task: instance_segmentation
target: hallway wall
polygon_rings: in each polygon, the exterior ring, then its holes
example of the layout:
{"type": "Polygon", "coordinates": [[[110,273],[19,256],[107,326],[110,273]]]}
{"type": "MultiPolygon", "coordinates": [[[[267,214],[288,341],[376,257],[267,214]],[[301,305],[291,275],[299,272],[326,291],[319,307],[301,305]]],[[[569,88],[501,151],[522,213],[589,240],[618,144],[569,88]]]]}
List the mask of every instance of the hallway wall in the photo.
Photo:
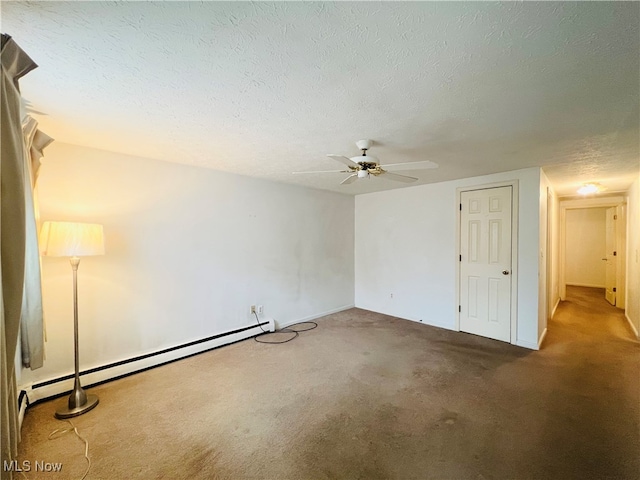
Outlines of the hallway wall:
{"type": "Polygon", "coordinates": [[[539,246],[540,250],[539,263],[539,292],[538,321],[538,337],[540,343],[546,334],[547,323],[559,301],[559,254],[558,250],[559,232],[559,203],[558,198],[545,172],[540,170],[540,205],[539,228],[539,246]]]}
{"type": "Polygon", "coordinates": [[[633,183],[628,192],[627,221],[627,260],[626,309],[625,313],[629,321],[635,329],[637,335],[640,330],[640,174],[637,180],[633,183]]]}

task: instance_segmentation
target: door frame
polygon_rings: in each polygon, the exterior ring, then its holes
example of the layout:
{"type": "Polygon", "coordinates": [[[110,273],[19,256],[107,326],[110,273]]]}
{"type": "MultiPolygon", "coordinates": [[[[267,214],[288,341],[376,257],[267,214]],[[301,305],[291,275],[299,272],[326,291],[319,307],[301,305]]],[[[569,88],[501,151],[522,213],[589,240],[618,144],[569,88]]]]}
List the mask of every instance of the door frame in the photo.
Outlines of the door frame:
{"type": "Polygon", "coordinates": [[[545,267],[546,271],[545,280],[546,285],[545,316],[544,328],[547,329],[549,320],[553,317],[553,315],[555,308],[555,302],[553,302],[553,255],[556,247],[553,243],[552,233],[554,230],[552,210],[553,210],[554,199],[553,190],[547,185],[546,192],[546,263],[545,267]]]}
{"type": "Polygon", "coordinates": [[[606,260],[605,271],[605,298],[612,306],[618,306],[620,289],[618,287],[618,261],[620,257],[616,254],[619,248],[617,221],[619,208],[617,207],[609,207],[605,208],[605,256],[606,260]],[[611,275],[611,270],[613,270],[613,275],[611,275]],[[613,287],[611,292],[609,287],[613,287]],[[609,262],[611,259],[611,265],[609,262]]]}
{"type": "Polygon", "coordinates": [[[617,285],[621,285],[621,289],[618,289],[616,298],[617,306],[626,312],[626,294],[627,250],[627,202],[617,205],[617,215],[620,222],[617,226],[616,233],[618,252],[616,280],[617,285]]]}
{"type": "Polygon", "coordinates": [[[460,332],[460,318],[459,305],[461,304],[460,293],[461,270],[459,258],[461,246],[461,213],[460,208],[462,192],[480,190],[503,187],[512,187],[511,209],[511,234],[512,238],[511,245],[511,307],[510,344],[516,344],[517,340],[518,273],[518,230],[519,196],[519,180],[507,181],[459,187],[456,190],[456,246],[455,250],[456,288],[455,294],[456,302],[454,306],[455,312],[455,330],[460,332]]]}
{"type": "MultiPolygon", "coordinates": [[[[626,203],[626,197],[622,195],[591,198],[559,198],[559,221],[560,225],[558,243],[558,248],[559,252],[558,263],[559,276],[558,281],[559,298],[563,301],[566,300],[566,211],[571,209],[600,208],[617,207],[626,203]]],[[[626,253],[626,238],[620,239],[616,232],[617,241],[621,241],[624,245],[624,249],[619,257],[618,264],[618,268],[622,264],[626,271],[626,258],[622,258],[626,253]]],[[[626,297],[626,291],[622,294],[626,297]]],[[[626,289],[626,286],[621,287],[626,289]]]]}

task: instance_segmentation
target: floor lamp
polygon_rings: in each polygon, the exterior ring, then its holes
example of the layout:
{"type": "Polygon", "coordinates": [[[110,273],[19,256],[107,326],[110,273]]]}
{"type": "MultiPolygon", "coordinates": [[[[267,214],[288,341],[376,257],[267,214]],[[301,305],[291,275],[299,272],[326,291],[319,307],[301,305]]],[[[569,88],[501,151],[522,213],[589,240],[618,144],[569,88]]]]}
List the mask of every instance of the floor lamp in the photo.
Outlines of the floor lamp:
{"type": "Polygon", "coordinates": [[[73,273],[74,338],[75,379],[73,390],[68,400],[68,407],[56,410],[55,417],[61,419],[73,417],[83,414],[95,407],[99,401],[98,397],[93,394],[88,394],[82,389],[79,376],[78,308],[77,279],[77,272],[81,256],[104,255],[103,226],[98,224],[62,222],[45,222],[42,228],[40,237],[42,254],[48,256],[69,257],[73,273]]]}

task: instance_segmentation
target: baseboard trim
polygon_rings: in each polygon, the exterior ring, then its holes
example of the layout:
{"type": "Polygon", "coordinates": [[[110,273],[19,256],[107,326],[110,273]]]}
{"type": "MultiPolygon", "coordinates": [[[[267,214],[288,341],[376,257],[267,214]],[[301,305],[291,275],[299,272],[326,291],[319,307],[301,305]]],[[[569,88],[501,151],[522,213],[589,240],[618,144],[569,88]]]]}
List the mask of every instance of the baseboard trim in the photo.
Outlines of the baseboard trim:
{"type": "Polygon", "coordinates": [[[625,312],[625,317],[627,320],[636,337],[640,338],[640,335],[637,328],[636,328],[631,319],[628,315],[626,311],[625,312]]]}
{"type": "Polygon", "coordinates": [[[315,320],[322,317],[336,313],[348,310],[356,306],[352,304],[340,307],[317,314],[312,315],[298,319],[293,320],[284,322],[275,321],[276,328],[281,329],[294,324],[306,322],[315,320]]]}
{"type": "Polygon", "coordinates": [[[461,330],[456,330],[453,326],[440,323],[431,322],[420,319],[406,318],[402,317],[394,316],[394,318],[400,318],[404,320],[410,321],[424,325],[429,326],[436,328],[439,328],[452,331],[457,331],[459,332],[461,330]]]}
{"type": "Polygon", "coordinates": [[[432,322],[424,319],[409,318],[398,315],[392,312],[378,310],[365,306],[356,306],[356,308],[391,317],[422,324],[423,325],[430,326],[447,330],[454,331],[461,331],[458,329],[456,329],[455,325],[440,323],[432,322]]]}
{"type": "MultiPolygon", "coordinates": [[[[240,341],[247,339],[262,333],[262,329],[273,331],[275,327],[274,320],[266,318],[259,323],[224,332],[201,339],[148,353],[81,371],[80,374],[83,388],[89,388],[163,365],[240,341]]],[[[27,401],[26,406],[30,406],[36,403],[70,393],[73,387],[74,374],[70,374],[33,383],[21,387],[27,401]]]]}
{"type": "Polygon", "coordinates": [[[545,327],[542,333],[538,342],[538,350],[540,349],[543,342],[547,334],[547,328],[545,327]]]}
{"type": "Polygon", "coordinates": [[[604,285],[595,285],[591,284],[575,283],[566,283],[567,286],[576,286],[580,287],[597,288],[604,289],[607,287],[604,285]]]}
{"type": "Polygon", "coordinates": [[[539,350],[539,344],[534,342],[530,342],[525,340],[517,340],[515,344],[517,346],[518,346],[532,350],[539,350]]]}
{"type": "Polygon", "coordinates": [[[559,297],[556,301],[554,308],[552,310],[550,318],[551,318],[552,320],[555,315],[557,309],[560,303],[561,299],[559,297]]]}

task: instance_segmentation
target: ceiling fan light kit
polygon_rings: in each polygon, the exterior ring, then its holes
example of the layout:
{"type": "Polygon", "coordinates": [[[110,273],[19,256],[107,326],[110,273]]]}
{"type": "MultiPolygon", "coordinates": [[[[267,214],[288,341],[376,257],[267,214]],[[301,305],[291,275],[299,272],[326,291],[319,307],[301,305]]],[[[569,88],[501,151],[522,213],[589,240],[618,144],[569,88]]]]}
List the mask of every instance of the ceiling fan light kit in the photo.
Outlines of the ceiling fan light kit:
{"type": "Polygon", "coordinates": [[[405,183],[417,182],[418,178],[389,172],[387,169],[394,170],[408,170],[429,169],[439,167],[436,163],[429,161],[424,161],[392,164],[380,165],[377,158],[366,154],[368,150],[373,144],[372,140],[365,139],[356,142],[356,146],[362,151],[362,155],[349,158],[345,156],[332,154],[326,155],[347,166],[348,170],[323,171],[303,172],[293,172],[294,174],[315,173],[347,173],[351,174],[340,183],[342,185],[350,184],[359,179],[370,178],[370,175],[376,176],[383,176],[388,179],[405,183]]]}

